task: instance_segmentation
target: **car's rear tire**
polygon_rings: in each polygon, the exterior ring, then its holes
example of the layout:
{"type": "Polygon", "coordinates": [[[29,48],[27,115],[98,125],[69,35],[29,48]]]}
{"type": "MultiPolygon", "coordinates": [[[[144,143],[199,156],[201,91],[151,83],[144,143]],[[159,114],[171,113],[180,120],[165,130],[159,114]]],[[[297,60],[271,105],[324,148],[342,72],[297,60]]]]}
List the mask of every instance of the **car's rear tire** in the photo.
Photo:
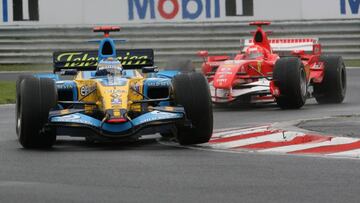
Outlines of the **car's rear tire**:
{"type": "Polygon", "coordinates": [[[307,96],[307,82],[305,70],[303,65],[300,59],[296,57],[288,57],[286,58],[281,58],[276,62],[273,74],[273,80],[275,81],[275,85],[279,88],[280,92],[280,96],[275,98],[278,105],[283,109],[299,109],[305,104],[307,96]]]}
{"type": "Polygon", "coordinates": [[[55,83],[52,79],[47,78],[25,77],[19,84],[19,92],[17,96],[16,125],[18,138],[21,145],[25,148],[50,148],[54,143],[56,139],[56,135],[54,131],[50,129],[44,129],[44,126],[48,120],[49,113],[50,109],[56,106],[57,98],[55,83]]]}
{"type": "Polygon", "coordinates": [[[318,84],[314,84],[314,96],[316,100],[319,104],[334,103],[342,103],[345,97],[346,91],[347,82],[346,75],[346,70],[344,62],[341,56],[322,56],[320,60],[325,64],[324,73],[324,77],[322,83],[318,84]]]}
{"type": "Polygon", "coordinates": [[[174,99],[176,104],[184,107],[186,114],[186,118],[191,122],[191,126],[178,126],[177,131],[177,138],[178,142],[182,145],[187,145],[205,143],[209,141],[212,135],[213,127],[213,119],[212,104],[210,96],[210,92],[208,84],[205,78],[202,74],[198,73],[183,73],[175,76],[172,81],[173,86],[174,90],[174,99]]]}

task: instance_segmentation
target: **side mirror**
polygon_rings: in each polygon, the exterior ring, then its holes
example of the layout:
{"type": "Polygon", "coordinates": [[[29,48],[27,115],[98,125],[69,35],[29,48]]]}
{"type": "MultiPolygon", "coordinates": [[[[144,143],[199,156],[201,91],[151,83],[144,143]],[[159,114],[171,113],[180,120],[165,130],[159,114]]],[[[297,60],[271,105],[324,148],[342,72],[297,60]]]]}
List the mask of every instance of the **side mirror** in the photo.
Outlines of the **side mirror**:
{"type": "Polygon", "coordinates": [[[159,71],[158,67],[156,66],[150,66],[146,67],[142,67],[142,73],[145,73],[143,74],[148,73],[154,73],[159,71]]]}
{"type": "Polygon", "coordinates": [[[75,69],[70,69],[66,70],[61,70],[61,75],[72,76],[73,76],[77,75],[78,71],[75,69]]]}
{"type": "Polygon", "coordinates": [[[197,54],[199,57],[205,57],[203,58],[208,57],[208,51],[204,50],[200,51],[198,51],[197,54]]]}
{"type": "Polygon", "coordinates": [[[320,44],[314,44],[313,47],[313,54],[316,55],[321,55],[322,51],[322,48],[320,44]]]}

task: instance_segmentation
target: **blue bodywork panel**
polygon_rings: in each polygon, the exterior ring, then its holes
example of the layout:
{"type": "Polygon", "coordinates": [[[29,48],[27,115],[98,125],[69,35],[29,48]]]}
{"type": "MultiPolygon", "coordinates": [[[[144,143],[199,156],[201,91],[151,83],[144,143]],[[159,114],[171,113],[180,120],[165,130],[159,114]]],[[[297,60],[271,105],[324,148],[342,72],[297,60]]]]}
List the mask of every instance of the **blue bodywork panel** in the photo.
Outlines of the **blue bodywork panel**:
{"type": "Polygon", "coordinates": [[[171,79],[165,78],[147,78],[146,80],[145,78],[144,85],[144,91],[145,95],[147,93],[147,89],[150,87],[166,87],[171,86],[171,79]]]}
{"type": "MultiPolygon", "coordinates": [[[[149,96],[149,92],[148,94],[150,88],[166,88],[171,87],[171,79],[167,78],[148,78],[144,80],[144,95],[149,96]]],[[[165,101],[159,103],[159,106],[168,106],[169,104],[169,102],[165,101]]]]}
{"type": "Polygon", "coordinates": [[[56,86],[58,91],[67,90],[72,90],[73,97],[73,101],[77,101],[78,99],[78,90],[77,86],[75,82],[70,80],[65,80],[61,81],[56,81],[56,86]]]}
{"type": "Polygon", "coordinates": [[[160,71],[157,73],[157,77],[162,78],[171,78],[176,77],[174,76],[180,73],[180,71],[174,70],[162,70],[164,71],[160,71]]]}
{"type": "Polygon", "coordinates": [[[151,111],[153,112],[146,113],[137,117],[131,121],[126,122],[121,124],[115,124],[103,123],[99,120],[81,113],[76,113],[68,115],[60,116],[55,116],[49,119],[53,123],[62,123],[75,124],[84,125],[112,133],[119,133],[128,131],[133,128],[141,127],[142,125],[149,124],[153,122],[160,121],[175,120],[184,118],[184,113],[178,112],[171,112],[151,111]]]}
{"type": "Polygon", "coordinates": [[[55,74],[48,73],[50,74],[44,73],[38,73],[40,74],[35,74],[32,76],[39,78],[49,78],[54,80],[57,81],[59,80],[59,75],[55,74]]]}
{"type": "Polygon", "coordinates": [[[98,61],[100,61],[107,58],[116,58],[116,49],[114,40],[110,38],[103,38],[105,39],[101,40],[98,52],[98,61]],[[110,52],[106,53],[103,51],[106,50],[110,52]],[[105,50],[104,46],[107,46],[105,50]],[[109,51],[111,48],[111,52],[109,51]]]}

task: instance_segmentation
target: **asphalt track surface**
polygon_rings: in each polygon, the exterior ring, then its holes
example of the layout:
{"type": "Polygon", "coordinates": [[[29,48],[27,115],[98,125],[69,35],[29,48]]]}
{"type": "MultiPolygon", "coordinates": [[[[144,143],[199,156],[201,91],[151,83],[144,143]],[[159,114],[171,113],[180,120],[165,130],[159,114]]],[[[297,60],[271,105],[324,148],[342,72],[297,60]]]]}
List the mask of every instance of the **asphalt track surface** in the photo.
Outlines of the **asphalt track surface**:
{"type": "MultiPolygon", "coordinates": [[[[157,136],[146,138],[134,144],[88,145],[82,141],[65,137],[60,139],[52,151],[22,150],[16,139],[14,119],[14,105],[0,107],[0,202],[148,202],[360,202],[360,159],[333,159],[318,157],[258,154],[254,153],[228,153],[198,150],[162,145],[156,141],[157,136]]],[[[302,110],[283,111],[273,105],[251,108],[233,109],[235,108],[215,109],[215,129],[259,125],[277,122],[340,115],[360,114],[360,69],[350,69],[348,73],[348,93],[343,105],[318,105],[311,99],[302,110]]]]}

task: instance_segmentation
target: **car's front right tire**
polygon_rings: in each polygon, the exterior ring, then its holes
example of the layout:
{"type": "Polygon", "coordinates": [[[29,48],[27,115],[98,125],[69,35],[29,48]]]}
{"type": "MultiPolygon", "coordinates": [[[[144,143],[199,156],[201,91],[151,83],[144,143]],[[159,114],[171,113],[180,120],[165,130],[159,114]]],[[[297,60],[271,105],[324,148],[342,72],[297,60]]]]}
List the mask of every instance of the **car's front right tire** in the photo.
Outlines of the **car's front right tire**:
{"type": "Polygon", "coordinates": [[[209,141],[212,135],[213,129],[213,118],[212,105],[208,83],[203,75],[199,73],[191,72],[193,73],[186,73],[180,74],[175,76],[172,81],[174,93],[174,100],[177,105],[183,106],[186,114],[186,118],[190,121],[191,125],[189,126],[177,126],[177,138],[178,142],[182,145],[187,145],[205,143],[209,141]]]}

